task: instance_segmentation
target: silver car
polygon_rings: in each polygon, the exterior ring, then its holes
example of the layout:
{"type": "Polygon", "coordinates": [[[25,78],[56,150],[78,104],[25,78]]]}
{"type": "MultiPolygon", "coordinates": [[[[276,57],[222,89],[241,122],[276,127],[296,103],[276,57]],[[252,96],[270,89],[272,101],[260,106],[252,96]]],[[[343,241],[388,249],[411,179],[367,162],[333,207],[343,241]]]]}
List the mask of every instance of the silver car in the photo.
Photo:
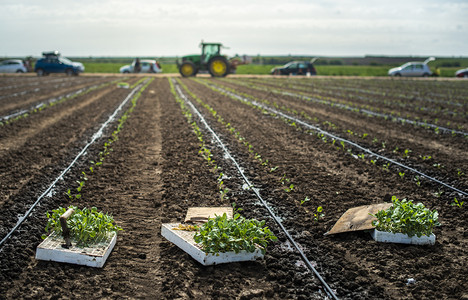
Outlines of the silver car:
{"type": "Polygon", "coordinates": [[[399,67],[393,68],[388,71],[388,75],[390,76],[394,76],[417,77],[427,77],[432,75],[432,73],[427,63],[436,59],[432,57],[430,58],[429,58],[423,62],[410,62],[406,63],[399,67]]]}
{"type": "Polygon", "coordinates": [[[0,73],[24,73],[28,71],[26,66],[24,62],[21,60],[13,59],[9,59],[11,60],[5,60],[0,62],[0,73]]]}
{"type": "MultiPolygon", "coordinates": [[[[162,69],[158,61],[154,60],[141,60],[140,63],[140,69],[137,73],[161,73],[162,69]]],[[[120,68],[120,73],[135,73],[135,65],[136,61],[132,61],[134,62],[130,65],[126,65],[120,68]]]]}

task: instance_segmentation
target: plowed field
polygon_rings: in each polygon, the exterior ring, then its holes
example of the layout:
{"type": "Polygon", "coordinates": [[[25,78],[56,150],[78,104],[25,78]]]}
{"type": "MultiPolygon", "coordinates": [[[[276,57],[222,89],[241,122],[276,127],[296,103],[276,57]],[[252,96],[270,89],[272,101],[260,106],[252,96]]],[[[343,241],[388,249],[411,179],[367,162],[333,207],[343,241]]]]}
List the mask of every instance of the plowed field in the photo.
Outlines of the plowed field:
{"type": "Polygon", "coordinates": [[[270,206],[318,272],[340,299],[468,299],[468,81],[420,80],[377,78],[224,78],[104,77],[90,76],[70,77],[52,76],[48,77],[2,76],[0,82],[0,239],[6,237],[20,220],[21,224],[0,247],[0,299],[36,298],[261,299],[324,299],[326,294],[320,282],[309,269],[254,193],[255,188],[270,206]],[[190,206],[231,206],[234,202],[248,218],[264,219],[280,241],[269,245],[264,260],[204,267],[160,235],[161,223],[181,222],[190,206]],[[47,211],[71,205],[93,207],[111,213],[123,231],[119,232],[116,246],[102,269],[35,260],[35,252],[44,231],[47,211]],[[435,228],[436,242],[434,247],[377,243],[364,231],[324,236],[345,211],[356,206],[379,203],[388,195],[420,202],[439,213],[440,226],[435,228]],[[193,104],[220,138],[254,187],[247,186],[237,170],[200,119],[186,104],[184,97],[193,104]],[[74,194],[86,171],[86,182],[78,199],[70,200],[67,190],[74,194]],[[102,156],[104,149],[109,150],[102,164],[89,173],[89,167],[102,156]],[[119,121],[123,124],[109,149],[104,146],[116,131],[119,121]],[[119,88],[116,83],[126,81],[131,88],[119,88]],[[323,207],[324,216],[317,218],[318,206],[323,207]],[[117,108],[130,96],[134,101],[117,108]]]}

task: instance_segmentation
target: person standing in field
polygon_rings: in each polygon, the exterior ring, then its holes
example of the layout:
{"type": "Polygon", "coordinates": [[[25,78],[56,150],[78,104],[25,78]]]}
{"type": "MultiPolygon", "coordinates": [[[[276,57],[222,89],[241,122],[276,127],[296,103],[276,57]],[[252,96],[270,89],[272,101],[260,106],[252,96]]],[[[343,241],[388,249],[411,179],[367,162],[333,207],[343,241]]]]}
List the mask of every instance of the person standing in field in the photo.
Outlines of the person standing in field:
{"type": "Polygon", "coordinates": [[[139,73],[141,70],[141,66],[139,58],[136,58],[134,66],[134,73],[139,73]]]}

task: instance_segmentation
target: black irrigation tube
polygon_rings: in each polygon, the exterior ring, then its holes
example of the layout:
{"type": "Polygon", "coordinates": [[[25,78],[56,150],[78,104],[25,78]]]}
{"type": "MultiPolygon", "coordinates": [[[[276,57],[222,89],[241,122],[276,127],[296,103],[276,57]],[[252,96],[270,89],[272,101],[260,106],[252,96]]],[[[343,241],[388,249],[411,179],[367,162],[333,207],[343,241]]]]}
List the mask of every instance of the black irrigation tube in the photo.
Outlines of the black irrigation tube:
{"type": "Polygon", "coordinates": [[[285,234],[289,240],[299,253],[302,259],[306,264],[308,268],[312,271],[322,284],[325,288],[327,294],[334,299],[338,299],[334,292],[325,281],[323,278],[313,266],[304,253],[300,248],[284,226],[278,217],[274,213],[267,203],[261,196],[259,192],[249,180],[244,173],[242,169],[235,159],[231,155],[229,151],[224,144],[213,130],[209,125],[201,114],[192,103],[185,95],[181,90],[179,84],[173,81],[175,83],[175,87],[179,95],[191,108],[197,115],[206,128],[212,135],[216,140],[220,146],[223,150],[227,158],[231,160],[247,185],[252,188],[253,191],[257,197],[268,211],[271,216],[285,234]]]}
{"type": "Polygon", "coordinates": [[[0,87],[0,90],[3,90],[15,88],[24,87],[38,85],[46,83],[46,84],[49,83],[64,81],[63,79],[53,79],[55,80],[51,80],[44,82],[37,81],[28,83],[28,84],[15,85],[11,85],[0,87]]]}
{"type": "Polygon", "coordinates": [[[0,123],[7,120],[29,113],[37,109],[40,109],[41,107],[45,107],[61,100],[64,99],[72,97],[81,93],[90,91],[94,89],[97,89],[106,85],[107,85],[120,80],[113,80],[113,81],[106,83],[91,86],[91,87],[86,88],[82,88],[70,93],[57,97],[46,100],[39,103],[34,104],[34,105],[27,109],[23,109],[19,111],[14,112],[4,116],[0,116],[0,123]]]}
{"type": "Polygon", "coordinates": [[[334,103],[330,101],[318,99],[295,93],[282,91],[277,91],[273,89],[268,89],[268,91],[279,94],[299,98],[317,103],[328,105],[333,107],[337,107],[343,109],[356,112],[356,111],[364,114],[398,121],[402,123],[407,123],[421,126],[422,127],[428,127],[437,128],[442,131],[450,133],[454,133],[466,136],[468,136],[468,132],[460,131],[444,127],[429,123],[417,121],[412,120],[381,113],[374,112],[369,110],[350,106],[350,105],[338,103],[334,103]]]}
{"type": "MultiPolygon", "coordinates": [[[[0,99],[4,99],[5,98],[21,96],[30,93],[32,93],[40,91],[41,89],[42,88],[38,87],[36,89],[30,90],[13,93],[14,94],[0,96],[0,99]]],[[[72,82],[68,81],[53,86],[53,88],[56,88],[64,86],[72,82]]],[[[86,79],[85,82],[88,82],[86,79]]],[[[83,82],[82,80],[81,82],[83,82]]]]}
{"type": "MultiPolygon", "coordinates": [[[[373,86],[370,88],[373,90],[368,90],[360,88],[345,87],[331,86],[327,86],[327,88],[337,90],[345,91],[350,91],[363,94],[380,95],[382,94],[374,90],[377,87],[373,86]]],[[[416,101],[427,102],[439,104],[447,104],[460,107],[462,107],[465,105],[463,103],[443,100],[434,99],[430,98],[423,98],[419,96],[419,93],[415,92],[409,92],[408,90],[408,93],[417,96],[416,101]]],[[[393,93],[389,95],[390,97],[401,98],[408,100],[409,99],[413,100],[409,95],[393,93]]],[[[383,91],[389,91],[392,89],[386,89],[383,91]]]]}
{"type": "Polygon", "coordinates": [[[402,168],[413,172],[419,175],[444,186],[456,192],[465,196],[468,196],[468,192],[463,191],[441,181],[417,170],[400,163],[394,160],[378,154],[358,144],[325,131],[318,127],[309,124],[301,120],[269,107],[254,100],[251,100],[226,90],[217,86],[209,85],[219,91],[220,91],[238,99],[243,102],[250,103],[260,108],[271,112],[272,113],[293,121],[305,127],[313,130],[329,137],[336,140],[341,141],[354,147],[370,155],[386,161],[396,165],[402,168]]]}
{"type": "Polygon", "coordinates": [[[107,121],[103,123],[99,130],[93,135],[91,141],[86,144],[83,148],[76,156],[70,164],[61,173],[52,183],[37,199],[29,209],[19,220],[15,226],[10,231],[0,242],[0,251],[4,250],[3,249],[3,245],[28,217],[43,198],[53,191],[53,189],[59,180],[63,179],[63,177],[73,166],[78,160],[95,141],[100,137],[101,137],[106,126],[115,118],[117,114],[125,105],[132,96],[142,87],[144,83],[140,83],[138,86],[133,89],[117,108],[107,121]]]}
{"type": "MultiPolygon", "coordinates": [[[[368,106],[377,103],[391,106],[392,105],[405,109],[418,109],[422,111],[435,113],[439,113],[440,111],[444,114],[452,115],[457,114],[457,112],[448,110],[443,111],[439,109],[432,108],[426,107],[421,107],[420,105],[412,103],[403,103],[399,101],[396,102],[391,100],[382,100],[370,98],[369,96],[363,96],[359,94],[365,93],[363,89],[361,93],[357,88],[355,92],[353,88],[354,94],[347,94],[352,99],[357,99],[366,102],[368,106]]],[[[337,98],[343,96],[345,92],[344,90],[339,90],[338,92],[332,91],[334,87],[327,86],[327,89],[323,89],[315,87],[313,87],[314,90],[318,90],[328,95],[328,97],[332,97],[337,98]]],[[[291,86],[293,88],[297,87],[302,88],[312,87],[309,85],[304,85],[296,83],[296,84],[292,83],[291,86]]],[[[377,95],[382,96],[377,92],[372,95],[377,95]]],[[[264,81],[259,81],[262,83],[267,83],[264,81]]],[[[351,99],[347,101],[352,101],[351,99]]]]}
{"type": "Polygon", "coordinates": [[[32,90],[17,92],[12,94],[1,96],[0,95],[0,99],[2,99],[10,97],[15,97],[20,96],[33,92],[33,93],[36,92],[40,91],[40,88],[38,87],[32,90]]]}

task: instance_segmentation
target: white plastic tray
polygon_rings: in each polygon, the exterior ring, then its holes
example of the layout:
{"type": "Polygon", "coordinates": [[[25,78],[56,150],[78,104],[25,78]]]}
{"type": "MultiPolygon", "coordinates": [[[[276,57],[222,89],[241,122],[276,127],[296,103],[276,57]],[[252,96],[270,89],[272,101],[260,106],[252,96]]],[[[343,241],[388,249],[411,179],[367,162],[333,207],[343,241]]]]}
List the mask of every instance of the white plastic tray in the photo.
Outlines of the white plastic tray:
{"type": "Polygon", "coordinates": [[[433,233],[429,236],[424,235],[420,237],[415,236],[411,237],[405,234],[399,233],[392,233],[380,231],[374,229],[371,233],[372,238],[377,241],[381,242],[392,243],[412,244],[415,245],[434,245],[436,237],[433,233]]]}
{"type": "Polygon", "coordinates": [[[199,245],[192,239],[195,234],[195,231],[172,230],[180,225],[177,223],[166,223],[162,224],[161,231],[162,236],[163,236],[190,255],[190,256],[203,265],[213,265],[225,263],[245,261],[253,261],[257,259],[263,259],[264,256],[258,248],[253,254],[246,251],[242,251],[238,253],[233,252],[219,253],[219,255],[207,254],[201,250],[199,245]]]}
{"type": "Polygon", "coordinates": [[[36,254],[36,259],[40,260],[62,262],[100,268],[104,265],[116,242],[117,235],[114,231],[104,239],[94,244],[84,248],[76,247],[76,243],[72,240],[72,246],[68,249],[61,247],[65,242],[61,236],[54,233],[50,235],[37,247],[36,254]]]}

